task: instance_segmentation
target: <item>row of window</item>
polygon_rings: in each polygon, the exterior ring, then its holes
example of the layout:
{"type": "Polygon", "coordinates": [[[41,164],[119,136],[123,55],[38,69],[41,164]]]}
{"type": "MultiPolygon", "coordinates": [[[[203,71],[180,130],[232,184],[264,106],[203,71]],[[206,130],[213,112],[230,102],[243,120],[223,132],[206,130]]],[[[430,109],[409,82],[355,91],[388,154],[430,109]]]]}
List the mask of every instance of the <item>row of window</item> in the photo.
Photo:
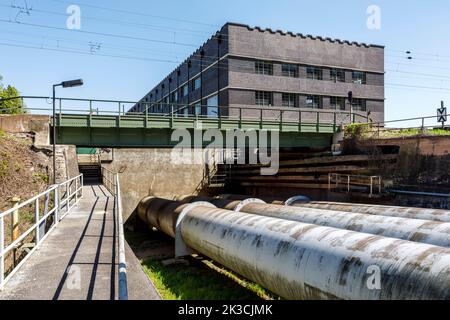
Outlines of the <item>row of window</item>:
{"type": "MultiPolygon", "coordinates": [[[[273,93],[265,91],[255,91],[255,104],[262,106],[273,106],[273,93]]],[[[299,107],[299,94],[293,93],[282,93],[282,107],[299,107]]],[[[323,108],[323,96],[315,95],[306,95],[306,107],[311,108],[315,108],[319,109],[323,108]]],[[[330,96],[330,108],[338,110],[346,110],[346,98],[340,97],[330,96]]],[[[354,110],[362,111],[366,111],[366,100],[354,98],[352,104],[354,110]]]]}
{"type": "MultiPolygon", "coordinates": [[[[306,78],[316,80],[328,80],[336,82],[346,82],[346,71],[343,69],[331,68],[333,69],[324,69],[320,67],[306,66],[306,78]],[[327,78],[326,76],[326,72],[330,72],[327,78]]],[[[255,73],[265,75],[273,75],[273,63],[268,61],[255,61],[255,73]]],[[[287,63],[281,65],[282,72],[282,76],[288,77],[299,78],[299,65],[293,64],[285,64],[287,63]]],[[[366,84],[366,73],[361,71],[352,71],[352,82],[356,84],[366,84]]]]}
{"type": "MultiPolygon", "coordinates": [[[[201,79],[202,78],[198,77],[192,80],[191,81],[191,88],[192,92],[193,92],[200,89],[201,87],[201,79]]],[[[184,84],[186,85],[182,86],[180,91],[182,97],[186,97],[189,93],[189,84],[184,84]]],[[[171,95],[171,101],[174,102],[178,102],[179,95],[178,90],[175,90],[171,95]]],[[[149,102],[152,100],[148,98],[150,97],[146,97],[144,102],[149,102]]],[[[163,101],[168,104],[168,97],[166,97],[163,101]]],[[[152,98],[153,94],[152,95],[151,93],[150,98],[152,98]]],[[[156,93],[158,93],[158,90],[156,90],[156,93]]]]}

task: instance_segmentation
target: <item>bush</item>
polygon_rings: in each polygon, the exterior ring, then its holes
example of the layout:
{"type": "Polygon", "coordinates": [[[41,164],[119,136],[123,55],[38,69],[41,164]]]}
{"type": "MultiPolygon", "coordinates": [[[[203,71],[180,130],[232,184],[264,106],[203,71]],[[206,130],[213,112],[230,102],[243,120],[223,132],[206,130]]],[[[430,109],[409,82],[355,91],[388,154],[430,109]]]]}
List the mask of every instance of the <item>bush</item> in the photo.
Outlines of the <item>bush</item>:
{"type": "Polygon", "coordinates": [[[344,130],[344,134],[346,139],[356,139],[362,136],[368,132],[369,130],[369,124],[363,123],[354,123],[346,126],[344,130]]]}

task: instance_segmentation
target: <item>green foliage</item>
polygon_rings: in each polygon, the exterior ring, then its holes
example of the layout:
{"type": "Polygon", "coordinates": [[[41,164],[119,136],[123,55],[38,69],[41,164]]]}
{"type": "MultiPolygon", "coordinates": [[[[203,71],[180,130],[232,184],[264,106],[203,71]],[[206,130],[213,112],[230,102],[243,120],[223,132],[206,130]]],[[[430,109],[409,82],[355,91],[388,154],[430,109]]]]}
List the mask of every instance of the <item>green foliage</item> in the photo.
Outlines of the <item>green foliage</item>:
{"type": "Polygon", "coordinates": [[[10,99],[12,98],[20,96],[19,92],[14,86],[9,85],[5,87],[2,82],[3,77],[0,74],[0,114],[22,114],[26,113],[25,107],[22,103],[21,99],[10,99]]]}
{"type": "Polygon", "coordinates": [[[347,125],[344,130],[345,138],[350,139],[354,139],[362,136],[366,133],[367,133],[369,129],[369,125],[365,123],[354,123],[347,125]]]}
{"type": "Polygon", "coordinates": [[[48,184],[49,180],[49,176],[45,174],[41,173],[37,172],[39,173],[35,173],[33,174],[34,182],[36,183],[41,181],[47,184],[48,184]]]}

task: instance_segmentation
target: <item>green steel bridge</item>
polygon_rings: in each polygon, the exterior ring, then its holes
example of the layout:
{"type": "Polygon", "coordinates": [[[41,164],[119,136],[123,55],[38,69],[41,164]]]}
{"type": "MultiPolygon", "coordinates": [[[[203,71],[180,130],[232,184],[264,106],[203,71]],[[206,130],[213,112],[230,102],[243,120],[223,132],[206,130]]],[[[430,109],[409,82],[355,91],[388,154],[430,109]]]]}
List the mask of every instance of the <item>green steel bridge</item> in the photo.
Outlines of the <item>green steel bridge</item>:
{"type": "MultiPolygon", "coordinates": [[[[57,133],[56,140],[57,144],[71,144],[81,147],[173,147],[180,141],[171,141],[172,132],[177,129],[198,130],[216,129],[222,131],[239,129],[244,130],[256,130],[279,131],[280,147],[326,147],[331,145],[332,135],[342,130],[343,125],[353,122],[368,122],[367,113],[336,110],[262,107],[220,107],[202,106],[202,111],[208,114],[208,108],[212,108],[216,114],[212,116],[193,114],[186,111],[187,106],[167,105],[168,112],[150,112],[136,113],[126,112],[137,102],[127,101],[61,98],[55,98],[56,108],[56,118],[52,117],[52,97],[23,96],[14,98],[0,100],[0,114],[6,112],[5,106],[8,101],[20,100],[20,104],[29,114],[49,115],[49,126],[55,125],[57,133]]],[[[205,142],[205,147],[210,142],[205,142]]]]}

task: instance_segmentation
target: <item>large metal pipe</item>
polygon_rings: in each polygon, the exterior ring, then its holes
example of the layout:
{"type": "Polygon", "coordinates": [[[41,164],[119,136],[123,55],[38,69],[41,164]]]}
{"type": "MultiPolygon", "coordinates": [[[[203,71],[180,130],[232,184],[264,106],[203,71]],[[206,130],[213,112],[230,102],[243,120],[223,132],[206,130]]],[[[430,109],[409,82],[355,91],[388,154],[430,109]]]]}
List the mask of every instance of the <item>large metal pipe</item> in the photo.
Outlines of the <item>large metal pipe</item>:
{"type": "Polygon", "coordinates": [[[450,299],[450,249],[424,244],[333,228],[201,206],[195,206],[186,211],[178,223],[182,239],[189,247],[262,286],[287,299],[450,299]]]}
{"type": "Polygon", "coordinates": [[[424,243],[446,247],[450,247],[450,223],[446,223],[434,221],[402,218],[336,211],[299,207],[291,207],[278,205],[264,204],[252,202],[245,204],[240,207],[240,212],[242,212],[312,224],[332,227],[383,236],[424,243]]]}
{"type": "Polygon", "coordinates": [[[427,220],[445,222],[450,222],[450,211],[446,210],[404,207],[378,205],[345,203],[331,202],[311,202],[307,203],[300,202],[291,204],[295,206],[311,208],[359,213],[406,218],[427,220]]]}
{"type": "Polygon", "coordinates": [[[287,299],[450,299],[450,249],[418,243],[328,227],[208,207],[201,204],[195,205],[150,197],[143,200],[138,207],[138,215],[151,225],[174,237],[177,225],[183,241],[189,247],[287,299]],[[380,287],[376,282],[380,279],[380,287]]]}

